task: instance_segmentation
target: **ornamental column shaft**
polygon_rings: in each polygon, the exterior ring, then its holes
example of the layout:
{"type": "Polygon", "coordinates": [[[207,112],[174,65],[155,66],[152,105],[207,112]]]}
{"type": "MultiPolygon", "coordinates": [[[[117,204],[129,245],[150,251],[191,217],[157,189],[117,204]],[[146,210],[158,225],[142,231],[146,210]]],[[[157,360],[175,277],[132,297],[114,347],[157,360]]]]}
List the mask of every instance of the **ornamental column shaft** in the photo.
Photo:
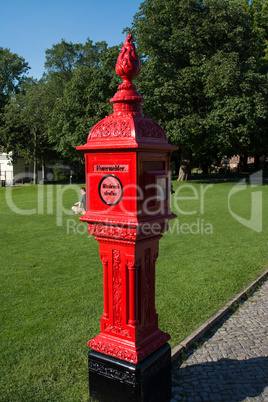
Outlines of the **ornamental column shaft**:
{"type": "Polygon", "coordinates": [[[170,348],[167,342],[170,336],[158,328],[158,316],[155,309],[155,269],[160,237],[169,227],[168,221],[175,217],[170,208],[170,154],[176,147],[169,145],[164,130],[154,121],[142,113],[142,105],[145,101],[138,92],[132,81],[140,72],[140,62],[131,35],[128,36],[117,60],[116,71],[123,79],[118,91],[111,100],[113,104],[113,113],[95,125],[90,132],[86,144],[77,148],[85,153],[87,198],[86,214],[79,219],[88,223],[88,231],[95,236],[99,243],[100,255],[103,267],[103,288],[104,306],[100,333],[88,342],[91,349],[89,356],[90,383],[91,395],[110,401],[125,400],[127,393],[129,400],[143,400],[141,395],[148,395],[144,384],[146,371],[153,372],[152,363],[157,361],[156,370],[150,381],[155,389],[154,400],[164,400],[170,392],[170,348]],[[107,380],[108,373],[112,373],[116,366],[126,380],[116,385],[116,379],[107,380]],[[125,370],[123,375],[120,370],[123,366],[134,373],[133,385],[125,370]],[[115,391],[114,399],[103,391],[105,384],[115,391]],[[168,385],[164,385],[164,378],[168,385]]]}

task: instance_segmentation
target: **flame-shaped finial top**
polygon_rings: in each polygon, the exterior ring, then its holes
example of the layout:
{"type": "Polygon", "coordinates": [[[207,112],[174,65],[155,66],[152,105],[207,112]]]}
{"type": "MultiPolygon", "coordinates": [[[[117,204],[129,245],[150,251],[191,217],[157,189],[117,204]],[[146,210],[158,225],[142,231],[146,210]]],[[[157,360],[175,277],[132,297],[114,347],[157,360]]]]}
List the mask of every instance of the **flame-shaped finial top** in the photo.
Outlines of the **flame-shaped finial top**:
{"type": "Polygon", "coordinates": [[[140,60],[138,56],[136,50],[134,42],[133,44],[133,39],[130,33],[127,37],[118,57],[117,63],[115,69],[117,74],[123,78],[124,82],[130,82],[136,77],[140,74],[140,60]]]}
{"type": "Polygon", "coordinates": [[[118,75],[122,77],[123,82],[118,88],[119,90],[110,101],[110,102],[114,103],[114,112],[118,114],[122,113],[126,113],[126,110],[128,110],[132,113],[142,113],[142,105],[145,101],[142,97],[137,91],[136,87],[131,81],[140,74],[140,60],[136,52],[136,49],[133,40],[132,35],[129,34],[126,39],[118,58],[115,70],[118,75]]]}

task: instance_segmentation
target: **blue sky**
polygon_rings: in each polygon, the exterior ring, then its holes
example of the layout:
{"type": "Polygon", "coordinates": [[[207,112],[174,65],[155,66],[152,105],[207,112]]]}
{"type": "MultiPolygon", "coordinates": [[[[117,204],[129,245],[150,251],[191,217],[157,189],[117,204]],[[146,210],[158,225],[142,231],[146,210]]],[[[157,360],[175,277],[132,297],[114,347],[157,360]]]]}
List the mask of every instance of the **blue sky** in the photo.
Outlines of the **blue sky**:
{"type": "Polygon", "coordinates": [[[45,55],[45,50],[52,47],[53,44],[58,43],[63,39],[76,43],[84,43],[88,37],[94,42],[105,40],[109,46],[117,45],[125,41],[125,35],[121,34],[123,29],[130,26],[142,0],[39,0],[0,0],[0,47],[9,48],[12,53],[16,53],[24,58],[31,68],[28,75],[40,79],[44,71],[45,55]]]}

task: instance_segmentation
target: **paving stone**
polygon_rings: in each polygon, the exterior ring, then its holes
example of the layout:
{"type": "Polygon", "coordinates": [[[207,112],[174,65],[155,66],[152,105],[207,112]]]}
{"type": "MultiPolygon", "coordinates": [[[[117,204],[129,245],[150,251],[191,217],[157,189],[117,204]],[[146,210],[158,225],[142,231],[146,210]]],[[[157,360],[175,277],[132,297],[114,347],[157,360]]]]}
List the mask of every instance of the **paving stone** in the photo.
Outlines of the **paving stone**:
{"type": "Polygon", "coordinates": [[[173,368],[173,400],[189,401],[222,401],[226,402],[241,401],[268,402],[268,334],[267,330],[268,314],[268,280],[248,300],[241,304],[236,313],[230,316],[227,320],[223,320],[222,325],[208,338],[201,340],[199,348],[191,352],[183,363],[178,362],[173,368]]]}

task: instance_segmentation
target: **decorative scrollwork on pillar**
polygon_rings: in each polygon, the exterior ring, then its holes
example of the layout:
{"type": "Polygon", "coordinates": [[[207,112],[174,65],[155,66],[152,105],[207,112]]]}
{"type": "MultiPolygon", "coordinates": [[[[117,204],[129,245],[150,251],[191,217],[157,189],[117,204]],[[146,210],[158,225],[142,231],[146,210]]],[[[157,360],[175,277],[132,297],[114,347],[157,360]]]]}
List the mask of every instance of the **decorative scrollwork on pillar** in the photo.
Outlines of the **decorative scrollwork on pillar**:
{"type": "Polygon", "coordinates": [[[155,267],[156,261],[158,257],[158,251],[154,253],[153,258],[153,264],[151,278],[152,276],[152,301],[153,313],[156,318],[157,313],[156,315],[155,300],[155,267]]]}
{"type": "Polygon", "coordinates": [[[122,281],[121,274],[121,259],[120,250],[113,250],[112,256],[113,256],[112,262],[113,276],[113,320],[114,326],[121,328],[122,324],[122,288],[121,279],[122,281]]]}
{"type": "Polygon", "coordinates": [[[128,287],[129,299],[129,315],[128,324],[131,325],[137,326],[139,321],[138,322],[137,313],[137,265],[136,267],[134,258],[131,258],[127,259],[127,265],[129,272],[129,282],[128,287]]]}
{"type": "Polygon", "coordinates": [[[144,250],[144,260],[145,264],[144,269],[144,316],[145,322],[150,323],[150,318],[151,288],[151,280],[150,276],[151,272],[151,250],[152,249],[148,248],[144,250]]]}
{"type": "Polygon", "coordinates": [[[109,305],[108,300],[109,296],[108,279],[108,260],[106,255],[102,255],[100,256],[103,266],[103,287],[104,303],[104,307],[103,318],[109,319],[109,305]]]}

